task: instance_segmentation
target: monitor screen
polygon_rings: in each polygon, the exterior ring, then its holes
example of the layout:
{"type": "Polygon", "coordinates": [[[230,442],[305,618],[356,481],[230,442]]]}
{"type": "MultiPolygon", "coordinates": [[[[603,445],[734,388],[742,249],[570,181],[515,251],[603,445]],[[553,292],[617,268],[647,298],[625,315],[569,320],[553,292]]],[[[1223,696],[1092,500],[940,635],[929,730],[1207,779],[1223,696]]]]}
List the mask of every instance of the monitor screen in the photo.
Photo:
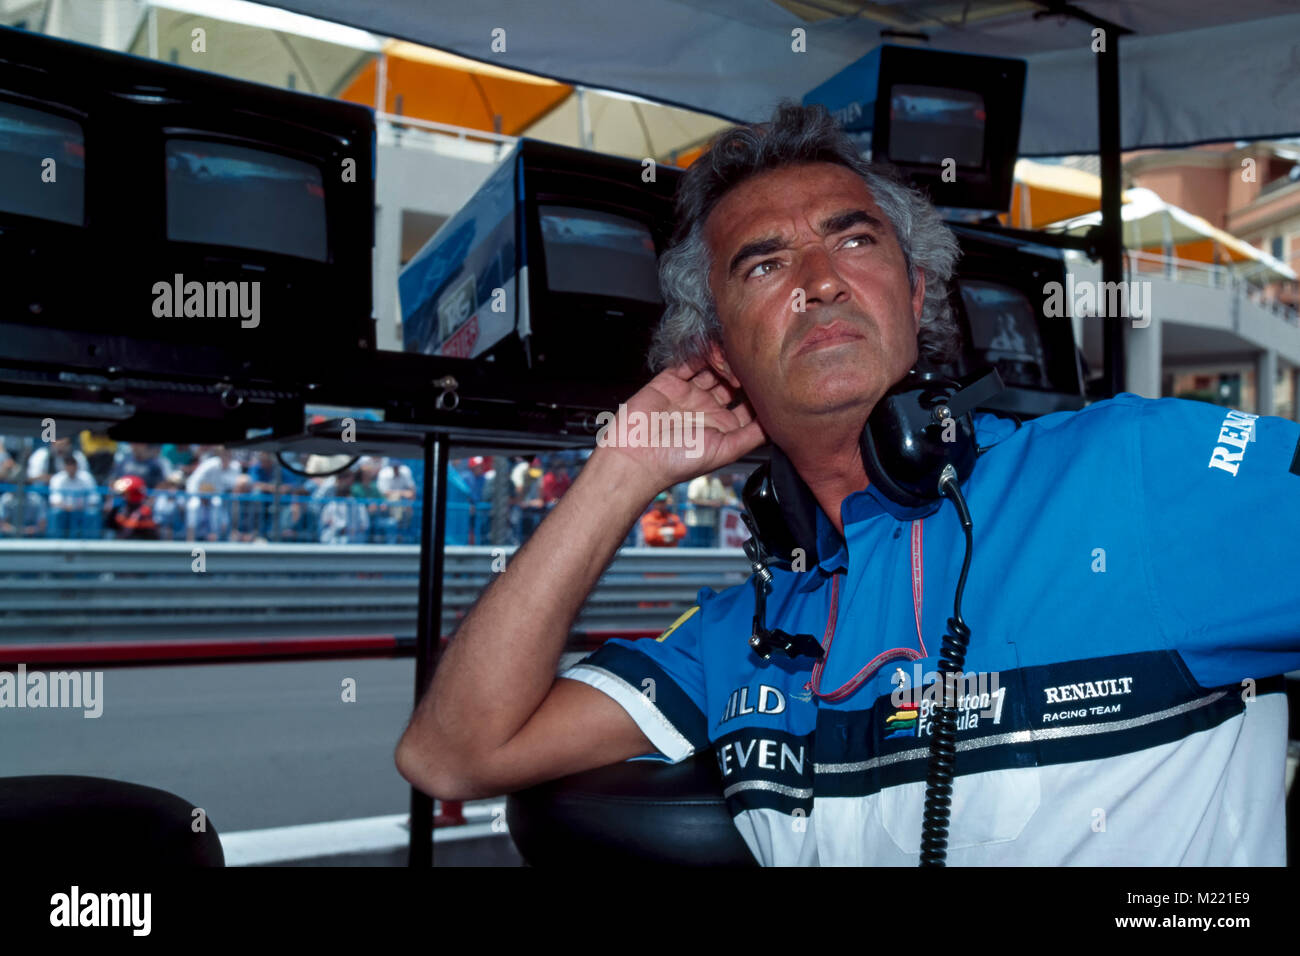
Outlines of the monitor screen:
{"type": "Polygon", "coordinates": [[[987,362],[995,366],[1008,386],[1051,389],[1034,306],[1022,292],[1012,287],[988,281],[958,280],[962,298],[970,325],[972,348],[987,362]]]}
{"type": "Polygon", "coordinates": [[[0,212],[11,213],[57,222],[78,225],[84,225],[85,169],[85,140],[81,125],[70,118],[0,100],[0,212]]]}
{"type": "Polygon", "coordinates": [[[215,141],[171,138],[165,144],[166,169],[167,231],[168,239],[266,251],[318,261],[328,260],[326,205],[321,170],[313,164],[266,151],[215,141]]]}
{"type": "Polygon", "coordinates": [[[622,216],[585,208],[545,204],[539,207],[548,289],[553,292],[567,292],[624,298],[654,303],[662,302],[659,290],[657,257],[651,232],[644,224],[622,216]]]}
{"type": "Polygon", "coordinates": [[[890,107],[889,159],[893,161],[937,165],[949,158],[961,167],[979,167],[983,165],[986,115],[984,97],[978,92],[953,88],[899,83],[890,89],[890,107]]]}

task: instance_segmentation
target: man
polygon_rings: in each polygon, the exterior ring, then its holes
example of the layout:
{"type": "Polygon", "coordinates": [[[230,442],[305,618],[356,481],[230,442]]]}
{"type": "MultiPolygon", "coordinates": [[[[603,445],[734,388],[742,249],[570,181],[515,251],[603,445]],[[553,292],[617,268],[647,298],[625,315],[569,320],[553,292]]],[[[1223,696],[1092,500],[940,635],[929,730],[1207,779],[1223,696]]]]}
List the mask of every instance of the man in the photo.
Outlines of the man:
{"type": "Polygon", "coordinates": [[[561,459],[556,457],[551,460],[550,466],[542,477],[542,497],[545,508],[549,511],[572,484],[572,478],[567,467],[561,459]]]}
{"type": "Polygon", "coordinates": [[[109,438],[106,433],[83,430],[79,435],[80,447],[88,463],[88,471],[97,485],[107,484],[114,465],[118,444],[115,440],[109,438]]]}
{"type": "Polygon", "coordinates": [[[81,467],[78,458],[69,452],[61,461],[62,469],[49,480],[50,536],[60,538],[85,538],[97,536],[98,528],[95,520],[99,499],[94,480],[88,471],[81,467]]]}
{"type": "Polygon", "coordinates": [[[661,493],[655,497],[652,508],[643,515],[640,521],[645,547],[674,547],[680,545],[687,535],[687,529],[681,518],[671,511],[671,501],[667,493],[661,493]]]}
{"type": "Polygon", "coordinates": [[[115,498],[106,512],[105,525],[119,539],[158,540],[160,536],[158,524],[148,499],[148,492],[145,480],[138,475],[128,474],[113,481],[112,490],[121,499],[115,498]]]}
{"type": "Polygon", "coordinates": [[[385,463],[378,473],[376,480],[377,489],[386,501],[384,518],[379,522],[386,544],[392,544],[409,541],[413,529],[413,504],[416,498],[417,490],[410,468],[396,458],[386,458],[385,463]]]}
{"type": "Polygon", "coordinates": [[[356,499],[353,494],[355,473],[350,470],[345,470],[334,477],[333,493],[321,509],[319,521],[320,525],[320,541],[324,544],[366,544],[369,527],[369,517],[364,501],[356,499]]]}
{"type": "Polygon", "coordinates": [[[720,479],[713,475],[701,475],[693,480],[688,487],[688,494],[690,506],[686,519],[688,527],[690,545],[696,547],[717,547],[720,510],[728,502],[726,492],[720,479]]]}
{"type": "Polygon", "coordinates": [[[25,537],[40,538],[45,536],[47,525],[47,505],[43,497],[35,491],[28,489],[25,494],[25,506],[23,510],[21,531],[18,526],[18,507],[19,499],[16,491],[7,491],[0,495],[0,538],[11,537],[25,537]]]}
{"type": "Polygon", "coordinates": [[[264,528],[269,510],[269,503],[255,487],[253,479],[249,473],[241,473],[235,479],[228,502],[228,512],[230,516],[231,540],[236,542],[251,543],[258,540],[265,541],[264,528]]]}
{"type": "Polygon", "coordinates": [[[186,490],[189,495],[186,516],[186,541],[203,540],[216,541],[225,537],[230,525],[230,509],[221,496],[229,494],[242,474],[241,468],[230,450],[223,446],[215,446],[214,453],[203,459],[186,480],[186,490]]]}
{"type": "Polygon", "coordinates": [[[128,452],[113,467],[112,476],[115,481],[124,477],[136,476],[141,479],[146,490],[155,488],[167,477],[164,464],[158,453],[158,446],[144,443],[130,443],[128,452]]]}
{"type": "Polygon", "coordinates": [[[308,493],[307,479],[281,466],[276,457],[268,452],[257,452],[254,456],[247,473],[252,482],[253,493],[274,496],[277,492],[282,496],[308,493]]]}
{"type": "Polygon", "coordinates": [[[487,543],[489,538],[492,504],[485,496],[486,477],[490,469],[489,460],[481,456],[472,456],[466,460],[466,472],[462,474],[469,489],[469,543],[479,545],[487,543]]]}
{"type": "MultiPolygon", "coordinates": [[[[863,163],[823,111],[783,106],[769,125],[728,130],[687,172],[678,190],[678,240],[659,267],[666,308],[652,357],[662,371],[627,403],[629,410],[705,411],[704,453],[688,462],[680,449],[598,448],[563,501],[463,622],[396,752],[406,779],[444,799],[487,797],[597,766],[643,756],[674,762],[712,750],[737,828],[761,864],[916,865],[933,712],[894,706],[894,692],[932,671],[960,572],[965,539],[951,504],[905,516],[866,479],[857,441],[872,408],[923,354],[942,361],[952,336],[945,298],[957,247],[928,202],[863,163]],[[655,640],[613,641],[554,680],[569,624],[638,511],[661,487],[727,466],[766,439],[791,464],[817,503],[817,557],[802,571],[774,564],[766,627],[815,635],[827,654],[815,672],[809,658],[761,660],[747,645],[755,600],[750,585],[700,592],[697,604],[655,640]],[[655,700],[640,692],[653,679],[655,700]]],[[[1243,418],[1213,405],[1125,395],[1023,424],[976,415],[982,457],[961,484],[974,521],[975,549],[962,609],[971,634],[965,672],[999,679],[960,703],[949,864],[1282,864],[1286,704],[1269,679],[1300,666],[1300,595],[1283,577],[1300,562],[1300,476],[1288,472],[1300,426],[1278,418],[1243,418]]]]}
{"type": "Polygon", "coordinates": [[[512,478],[520,513],[520,537],[525,542],[532,535],[547,513],[542,495],[542,484],[543,472],[540,459],[535,457],[530,461],[526,459],[514,468],[512,478]]]}
{"type": "Polygon", "coordinates": [[[48,484],[54,476],[59,473],[59,462],[70,455],[77,461],[77,470],[89,472],[89,464],[84,454],[78,449],[74,448],[70,438],[59,438],[48,444],[43,444],[35,448],[27,461],[27,479],[30,484],[48,484]]]}

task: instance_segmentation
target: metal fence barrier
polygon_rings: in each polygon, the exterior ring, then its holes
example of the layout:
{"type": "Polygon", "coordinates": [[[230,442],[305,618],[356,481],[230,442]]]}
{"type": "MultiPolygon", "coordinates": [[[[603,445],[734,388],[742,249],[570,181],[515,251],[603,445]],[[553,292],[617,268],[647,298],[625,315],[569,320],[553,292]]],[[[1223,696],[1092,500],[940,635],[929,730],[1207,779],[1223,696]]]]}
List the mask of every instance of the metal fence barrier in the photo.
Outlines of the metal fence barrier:
{"type": "MultiPolygon", "coordinates": [[[[318,545],[36,540],[0,542],[0,643],[266,638],[297,636],[413,635],[416,630],[418,547],[406,545],[324,546],[318,545]]],[[[750,566],[739,549],[628,549],[621,550],[578,615],[574,630],[653,629],[666,626],[693,604],[700,587],[724,588],[746,581],[750,566]]],[[[448,636],[514,549],[483,546],[447,546],[445,559],[442,630],[448,636]]]]}

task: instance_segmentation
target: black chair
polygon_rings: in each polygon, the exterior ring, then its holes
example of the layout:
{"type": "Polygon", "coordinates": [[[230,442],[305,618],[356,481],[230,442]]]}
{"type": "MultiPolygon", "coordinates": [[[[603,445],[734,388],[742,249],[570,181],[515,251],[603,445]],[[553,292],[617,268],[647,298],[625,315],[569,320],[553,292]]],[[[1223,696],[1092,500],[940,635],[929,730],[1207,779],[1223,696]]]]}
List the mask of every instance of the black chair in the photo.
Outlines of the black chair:
{"type": "Polygon", "coordinates": [[[754,867],[758,864],[741,837],[723,800],[721,776],[712,752],[696,755],[673,766],[657,761],[621,762],[541,784],[507,796],[507,822],[514,844],[527,864],[537,867],[608,865],[621,866],[715,866],[754,867]]]}
{"type": "Polygon", "coordinates": [[[224,867],[224,853],[217,833],[209,819],[203,832],[193,832],[193,806],[174,794],[155,788],[96,777],[65,775],[0,777],[0,842],[13,859],[57,859],[62,865],[151,868],[197,867],[224,867]]]}

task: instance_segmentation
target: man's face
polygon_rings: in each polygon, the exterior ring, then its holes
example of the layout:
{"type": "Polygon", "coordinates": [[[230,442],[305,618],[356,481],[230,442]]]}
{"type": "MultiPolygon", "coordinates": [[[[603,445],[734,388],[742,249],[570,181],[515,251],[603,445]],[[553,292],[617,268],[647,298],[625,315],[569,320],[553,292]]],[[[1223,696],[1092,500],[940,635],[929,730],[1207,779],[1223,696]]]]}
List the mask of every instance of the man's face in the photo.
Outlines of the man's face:
{"type": "Polygon", "coordinates": [[[785,423],[790,427],[808,415],[861,407],[864,413],[914,364],[925,282],[919,276],[916,289],[909,288],[905,258],[890,225],[861,178],[847,168],[831,163],[805,163],[759,174],[731,190],[711,211],[703,231],[711,253],[710,281],[723,331],[723,348],[712,353],[715,367],[738,380],[764,427],[785,423]],[[796,311],[800,289],[805,311],[796,311]]]}

